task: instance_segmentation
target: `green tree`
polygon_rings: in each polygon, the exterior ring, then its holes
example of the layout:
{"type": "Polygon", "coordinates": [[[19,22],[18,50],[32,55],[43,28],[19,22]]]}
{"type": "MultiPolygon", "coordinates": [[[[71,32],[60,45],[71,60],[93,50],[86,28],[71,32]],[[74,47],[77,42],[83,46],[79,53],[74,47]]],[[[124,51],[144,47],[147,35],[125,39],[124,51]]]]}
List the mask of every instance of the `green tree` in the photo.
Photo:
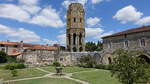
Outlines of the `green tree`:
{"type": "Polygon", "coordinates": [[[12,77],[13,76],[17,76],[18,71],[15,69],[13,70],[11,70],[12,77]]]}
{"type": "Polygon", "coordinates": [[[98,41],[97,43],[97,47],[96,51],[100,51],[103,50],[103,46],[102,42],[98,41]]]}
{"type": "Polygon", "coordinates": [[[0,52],[0,63],[4,63],[7,62],[7,54],[5,52],[1,51],[0,52]]]}
{"type": "Polygon", "coordinates": [[[111,65],[111,71],[113,76],[116,76],[120,79],[118,80],[124,84],[132,84],[136,83],[136,84],[140,82],[147,82],[149,77],[147,73],[148,73],[149,69],[149,65],[145,62],[146,61],[138,57],[137,56],[141,54],[140,52],[136,51],[128,51],[121,49],[117,50],[114,54],[116,55],[114,55],[115,57],[112,64],[111,65]]]}
{"type": "Polygon", "coordinates": [[[81,56],[80,60],[79,58],[80,64],[81,66],[90,68],[95,67],[96,63],[96,60],[90,55],[86,55],[88,56],[81,56]]]}

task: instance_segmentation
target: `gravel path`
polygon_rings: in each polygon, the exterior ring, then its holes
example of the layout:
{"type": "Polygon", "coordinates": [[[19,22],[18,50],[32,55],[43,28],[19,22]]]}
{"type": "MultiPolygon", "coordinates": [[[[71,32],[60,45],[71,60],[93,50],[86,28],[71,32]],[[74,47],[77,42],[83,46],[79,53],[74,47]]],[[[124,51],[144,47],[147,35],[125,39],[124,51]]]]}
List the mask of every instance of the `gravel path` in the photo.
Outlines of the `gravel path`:
{"type": "Polygon", "coordinates": [[[26,80],[37,79],[46,77],[55,78],[65,78],[78,82],[82,84],[91,84],[87,82],[82,80],[76,79],[71,77],[72,75],[78,73],[90,72],[99,71],[96,69],[97,70],[88,71],[84,71],[71,73],[65,73],[65,75],[59,76],[57,76],[53,75],[57,73],[54,73],[44,70],[40,68],[36,68],[36,69],[41,71],[44,72],[49,73],[43,76],[37,77],[25,78],[21,79],[11,80],[4,81],[4,82],[9,83],[10,82],[21,81],[26,80]]]}

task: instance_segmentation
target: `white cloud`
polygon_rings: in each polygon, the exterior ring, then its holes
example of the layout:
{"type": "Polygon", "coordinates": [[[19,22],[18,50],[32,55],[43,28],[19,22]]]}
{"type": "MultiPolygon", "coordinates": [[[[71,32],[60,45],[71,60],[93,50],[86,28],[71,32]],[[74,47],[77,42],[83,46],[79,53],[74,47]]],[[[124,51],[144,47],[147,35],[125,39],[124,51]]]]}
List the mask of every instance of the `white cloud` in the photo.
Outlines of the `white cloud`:
{"type": "Polygon", "coordinates": [[[96,17],[92,18],[91,16],[90,18],[88,18],[86,23],[87,23],[88,26],[94,26],[98,25],[101,20],[100,18],[96,17]]]}
{"type": "Polygon", "coordinates": [[[143,14],[144,13],[142,13],[138,11],[137,10],[134,6],[130,5],[128,6],[127,6],[117,11],[118,12],[114,15],[116,16],[113,16],[113,18],[118,20],[122,22],[120,23],[134,22],[139,20],[143,14]]]}
{"type": "Polygon", "coordinates": [[[65,45],[66,43],[66,34],[60,34],[62,35],[58,35],[57,38],[60,44],[65,45]]]}
{"type": "Polygon", "coordinates": [[[48,7],[44,9],[40,12],[40,14],[36,16],[31,19],[30,23],[37,24],[43,26],[49,26],[58,28],[64,26],[64,24],[61,20],[59,14],[56,10],[51,7],[48,7]]]}
{"type": "Polygon", "coordinates": [[[42,9],[38,6],[34,5],[21,5],[20,8],[23,8],[21,9],[31,14],[36,14],[42,9]]]}
{"type": "Polygon", "coordinates": [[[150,16],[142,18],[136,22],[136,24],[141,25],[143,25],[150,24],[150,16]]]}
{"type": "Polygon", "coordinates": [[[86,37],[94,37],[101,34],[104,30],[100,28],[85,28],[86,33],[86,37]]]}
{"type": "Polygon", "coordinates": [[[89,37],[93,39],[100,40],[101,40],[101,37],[113,34],[115,32],[112,31],[106,32],[101,28],[86,28],[86,37],[89,37]]]}
{"type": "Polygon", "coordinates": [[[53,45],[54,44],[58,44],[58,42],[56,41],[51,40],[47,39],[43,39],[43,41],[47,44],[53,45]]]}
{"type": "Polygon", "coordinates": [[[0,17],[9,18],[14,19],[20,21],[28,21],[30,19],[30,15],[25,11],[23,10],[19,7],[15,5],[11,4],[0,4],[0,17]]]}
{"type": "Polygon", "coordinates": [[[1,29],[0,34],[2,34],[13,40],[21,41],[22,40],[25,42],[36,42],[40,41],[40,36],[39,36],[34,32],[29,30],[23,29],[25,28],[21,28],[14,30],[16,29],[11,29],[11,28],[4,25],[0,24],[0,31],[1,29]]]}
{"type": "Polygon", "coordinates": [[[64,24],[60,17],[60,14],[56,11],[57,10],[51,7],[51,6],[43,8],[43,10],[40,6],[36,5],[38,4],[38,0],[19,0],[20,5],[19,3],[19,5],[11,4],[0,4],[0,17],[14,19],[18,21],[19,21],[32,24],[36,24],[42,26],[46,26],[55,28],[59,28],[64,26],[64,24]]]}
{"type": "Polygon", "coordinates": [[[93,38],[96,39],[101,40],[102,37],[110,35],[114,33],[114,31],[111,31],[103,33],[99,35],[98,35],[95,37],[93,38]]]}
{"type": "Polygon", "coordinates": [[[92,3],[95,4],[102,2],[104,0],[92,0],[92,3]]]}

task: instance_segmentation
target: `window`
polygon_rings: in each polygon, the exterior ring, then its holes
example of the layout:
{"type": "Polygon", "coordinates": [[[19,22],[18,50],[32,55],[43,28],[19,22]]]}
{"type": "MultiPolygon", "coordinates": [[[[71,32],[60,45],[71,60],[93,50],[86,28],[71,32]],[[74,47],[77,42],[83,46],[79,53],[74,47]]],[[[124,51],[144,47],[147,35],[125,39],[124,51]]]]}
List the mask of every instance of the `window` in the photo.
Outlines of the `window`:
{"type": "Polygon", "coordinates": [[[68,19],[68,23],[70,21],[69,17],[68,19]]]}
{"type": "Polygon", "coordinates": [[[112,48],[112,43],[110,41],[108,44],[108,48],[112,48]]]}
{"type": "Polygon", "coordinates": [[[141,47],[146,46],[145,39],[141,38],[143,39],[140,39],[140,45],[141,47]]]}
{"type": "Polygon", "coordinates": [[[60,58],[60,61],[63,61],[63,58],[60,58]]]}
{"type": "Polygon", "coordinates": [[[80,18],[80,23],[82,23],[82,18],[80,18]]]}
{"type": "Polygon", "coordinates": [[[14,45],[15,48],[19,47],[17,46],[19,45],[14,45]]]}
{"type": "Polygon", "coordinates": [[[0,47],[5,47],[5,45],[1,44],[0,43],[0,47]]]}
{"type": "Polygon", "coordinates": [[[76,18],[74,18],[74,22],[76,22],[76,18]]]}
{"type": "Polygon", "coordinates": [[[125,41],[124,44],[125,48],[129,47],[129,45],[128,41],[125,41]]]}

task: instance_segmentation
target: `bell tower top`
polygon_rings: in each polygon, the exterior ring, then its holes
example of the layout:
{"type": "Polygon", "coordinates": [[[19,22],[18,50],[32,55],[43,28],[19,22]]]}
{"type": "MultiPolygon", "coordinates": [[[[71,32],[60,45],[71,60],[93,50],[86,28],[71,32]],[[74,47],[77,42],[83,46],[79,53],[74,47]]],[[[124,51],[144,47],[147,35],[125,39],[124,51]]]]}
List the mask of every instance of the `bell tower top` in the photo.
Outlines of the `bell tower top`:
{"type": "Polygon", "coordinates": [[[72,28],[84,28],[84,17],[85,15],[83,5],[79,3],[71,3],[69,6],[67,13],[67,29],[72,28]]]}

